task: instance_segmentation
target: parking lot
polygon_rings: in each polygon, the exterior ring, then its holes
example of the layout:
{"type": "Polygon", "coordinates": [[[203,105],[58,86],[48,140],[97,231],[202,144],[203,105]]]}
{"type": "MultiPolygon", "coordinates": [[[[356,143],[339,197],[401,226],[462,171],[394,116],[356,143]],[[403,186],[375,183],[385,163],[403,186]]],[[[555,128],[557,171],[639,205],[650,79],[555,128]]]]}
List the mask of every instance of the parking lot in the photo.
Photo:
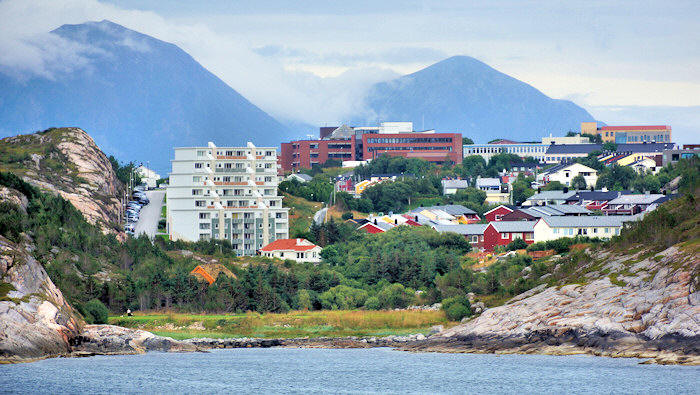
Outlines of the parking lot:
{"type": "Polygon", "coordinates": [[[140,213],[139,218],[135,226],[134,236],[137,237],[141,234],[146,234],[149,238],[153,238],[157,230],[158,222],[161,215],[161,208],[163,204],[163,199],[165,194],[165,190],[153,190],[144,192],[150,201],[150,203],[142,207],[140,213]]]}

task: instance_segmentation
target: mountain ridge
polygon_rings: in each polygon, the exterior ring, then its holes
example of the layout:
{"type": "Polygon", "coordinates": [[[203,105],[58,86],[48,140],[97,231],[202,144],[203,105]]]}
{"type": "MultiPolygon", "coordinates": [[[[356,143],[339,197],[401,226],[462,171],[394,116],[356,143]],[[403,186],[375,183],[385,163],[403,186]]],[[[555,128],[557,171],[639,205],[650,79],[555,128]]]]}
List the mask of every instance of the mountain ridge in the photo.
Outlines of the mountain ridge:
{"type": "Polygon", "coordinates": [[[0,132],[3,137],[55,126],[74,125],[90,131],[98,144],[106,151],[122,159],[152,164],[161,174],[168,171],[173,147],[187,145],[205,145],[209,140],[221,145],[245,145],[247,141],[254,141],[259,145],[276,145],[290,133],[288,129],[203,67],[184,51],[175,45],[126,28],[109,21],[60,26],[53,33],[81,47],[85,63],[77,69],[59,73],[53,78],[35,77],[22,81],[0,72],[0,101],[3,105],[0,109],[0,132]]]}
{"type": "Polygon", "coordinates": [[[466,56],[453,56],[413,73],[389,81],[376,84],[371,87],[365,99],[369,112],[368,117],[355,116],[352,121],[369,123],[394,120],[411,121],[417,126],[425,124],[425,128],[445,132],[456,131],[479,142],[485,142],[493,138],[504,138],[518,140],[536,140],[551,133],[557,135],[578,129],[581,121],[594,121],[593,117],[584,109],[569,101],[550,98],[532,86],[497,70],[474,58],[466,56]]]}

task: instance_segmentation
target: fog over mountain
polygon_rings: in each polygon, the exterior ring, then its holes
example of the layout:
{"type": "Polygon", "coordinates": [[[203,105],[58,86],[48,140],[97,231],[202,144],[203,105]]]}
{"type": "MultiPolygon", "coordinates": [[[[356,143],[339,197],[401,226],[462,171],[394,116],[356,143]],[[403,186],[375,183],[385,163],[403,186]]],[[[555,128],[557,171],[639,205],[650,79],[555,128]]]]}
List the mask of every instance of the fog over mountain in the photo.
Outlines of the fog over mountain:
{"type": "Polygon", "coordinates": [[[45,129],[52,126],[78,126],[88,132],[105,151],[123,160],[148,161],[158,171],[167,173],[174,146],[204,145],[209,140],[221,145],[244,145],[248,140],[260,145],[276,145],[291,136],[289,130],[207,70],[177,46],[125,28],[109,21],[60,26],[53,33],[81,48],[81,67],[58,71],[48,76],[24,76],[0,71],[0,135],[5,136],[45,129]]]}

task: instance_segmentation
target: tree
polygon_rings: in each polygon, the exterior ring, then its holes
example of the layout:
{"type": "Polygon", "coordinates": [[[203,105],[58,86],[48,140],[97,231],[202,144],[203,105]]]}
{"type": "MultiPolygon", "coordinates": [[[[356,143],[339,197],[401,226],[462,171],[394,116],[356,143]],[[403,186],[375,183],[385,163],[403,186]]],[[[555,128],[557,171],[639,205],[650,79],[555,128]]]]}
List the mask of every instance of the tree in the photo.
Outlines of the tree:
{"type": "Polygon", "coordinates": [[[587,137],[590,139],[591,143],[598,144],[602,144],[602,137],[600,134],[596,134],[582,133],[581,136],[583,137],[587,137]]]}
{"type": "Polygon", "coordinates": [[[467,137],[463,137],[462,140],[462,144],[465,145],[473,145],[474,143],[472,139],[467,137]]]}
{"type": "Polygon", "coordinates": [[[587,186],[584,176],[580,174],[576,176],[571,180],[571,185],[572,189],[579,190],[584,190],[588,187],[587,186]]]}
{"type": "Polygon", "coordinates": [[[465,317],[469,317],[472,313],[470,307],[470,303],[468,298],[465,294],[460,296],[444,299],[442,302],[442,308],[449,319],[453,321],[458,321],[465,317]]]}
{"type": "Polygon", "coordinates": [[[602,145],[602,149],[605,151],[617,152],[617,145],[613,142],[606,142],[602,145]]]}
{"type": "Polygon", "coordinates": [[[565,187],[561,182],[557,181],[550,181],[543,189],[543,190],[548,191],[559,190],[563,190],[565,187]]]}

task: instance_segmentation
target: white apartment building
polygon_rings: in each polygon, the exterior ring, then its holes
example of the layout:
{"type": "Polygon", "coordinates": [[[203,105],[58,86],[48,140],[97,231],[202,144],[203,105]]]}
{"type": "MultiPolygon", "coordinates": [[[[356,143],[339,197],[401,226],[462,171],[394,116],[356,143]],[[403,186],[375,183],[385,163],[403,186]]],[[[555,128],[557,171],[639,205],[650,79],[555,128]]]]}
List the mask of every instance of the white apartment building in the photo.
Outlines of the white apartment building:
{"type": "Polygon", "coordinates": [[[210,141],[206,147],[190,147],[176,148],[167,191],[167,212],[168,234],[172,240],[193,241],[215,239],[225,239],[231,242],[238,255],[254,255],[264,246],[275,240],[288,238],[288,209],[282,207],[282,197],[277,195],[277,152],[275,147],[255,147],[250,141],[246,147],[218,147],[210,141]]]}

